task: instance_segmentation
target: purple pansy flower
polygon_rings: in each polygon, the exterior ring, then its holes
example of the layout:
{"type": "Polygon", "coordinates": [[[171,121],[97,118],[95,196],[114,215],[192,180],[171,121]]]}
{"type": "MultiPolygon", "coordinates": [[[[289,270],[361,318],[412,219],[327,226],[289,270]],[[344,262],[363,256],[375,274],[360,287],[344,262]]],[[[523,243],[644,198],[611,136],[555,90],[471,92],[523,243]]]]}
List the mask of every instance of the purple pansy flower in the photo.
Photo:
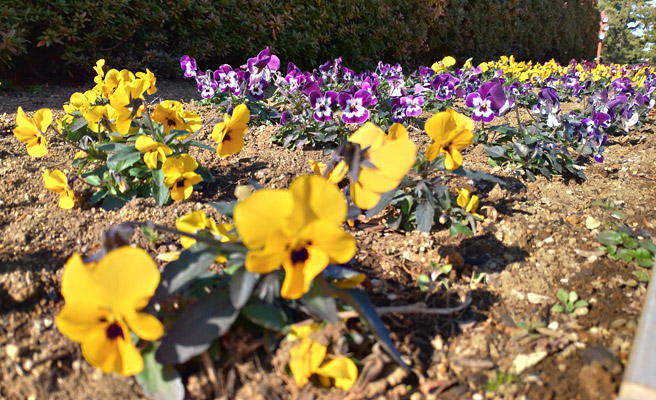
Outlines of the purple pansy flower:
{"type": "Polygon", "coordinates": [[[547,125],[552,128],[560,125],[557,115],[560,111],[560,103],[557,92],[554,88],[543,86],[538,95],[538,103],[533,108],[533,112],[540,114],[547,119],[547,125]]]}
{"type": "Polygon", "coordinates": [[[181,68],[184,72],[184,76],[187,77],[195,77],[197,68],[196,61],[194,58],[187,56],[189,55],[185,55],[180,58],[180,64],[181,68]]]}
{"type": "Polygon", "coordinates": [[[278,70],[280,66],[280,61],[278,57],[271,54],[268,47],[259,52],[257,56],[253,58],[249,58],[246,65],[250,74],[249,81],[249,87],[262,80],[269,81],[271,72],[274,72],[278,70]]]}
{"type": "Polygon", "coordinates": [[[469,93],[466,98],[466,105],[473,109],[472,119],[476,121],[491,122],[496,116],[500,116],[507,112],[515,102],[510,97],[506,96],[503,86],[498,82],[488,82],[480,86],[478,92],[469,93]]]}
{"type": "Polygon", "coordinates": [[[332,111],[332,107],[336,102],[338,95],[335,91],[327,91],[324,95],[319,91],[312,91],[309,96],[311,106],[314,110],[313,116],[315,120],[322,122],[331,121],[333,113],[332,111]]]}
{"type": "Polygon", "coordinates": [[[389,90],[389,97],[399,97],[403,95],[404,87],[404,80],[402,76],[395,75],[388,78],[389,90]]]}
{"type": "Polygon", "coordinates": [[[201,93],[201,97],[206,98],[212,98],[215,94],[218,87],[218,83],[213,77],[213,72],[208,69],[204,75],[196,75],[196,80],[198,89],[201,93]]]}
{"type": "Polygon", "coordinates": [[[369,111],[366,107],[370,106],[371,98],[370,93],[366,90],[360,89],[353,95],[347,92],[343,92],[339,94],[338,99],[339,104],[342,111],[342,120],[346,123],[364,123],[369,118],[369,111]]]}
{"type": "Polygon", "coordinates": [[[268,84],[266,80],[261,80],[259,81],[254,83],[250,85],[248,89],[249,95],[257,100],[261,100],[264,96],[264,91],[268,88],[268,84]]]}
{"type": "Polygon", "coordinates": [[[400,98],[400,105],[405,107],[405,115],[409,117],[413,117],[418,116],[422,113],[422,107],[424,103],[424,99],[423,96],[416,96],[408,95],[400,98]]]}
{"type": "Polygon", "coordinates": [[[436,76],[431,82],[431,86],[436,90],[436,99],[443,101],[450,100],[453,96],[456,87],[460,82],[459,80],[449,73],[445,73],[436,76]]]}
{"type": "Polygon", "coordinates": [[[286,110],[282,112],[280,120],[280,125],[283,126],[287,123],[293,120],[293,116],[291,112],[288,110],[286,110]]]}
{"type": "Polygon", "coordinates": [[[224,64],[215,71],[213,75],[214,79],[218,82],[218,87],[220,91],[225,92],[230,92],[238,96],[241,92],[240,84],[239,86],[240,80],[238,74],[232,69],[230,65],[224,64]]]}

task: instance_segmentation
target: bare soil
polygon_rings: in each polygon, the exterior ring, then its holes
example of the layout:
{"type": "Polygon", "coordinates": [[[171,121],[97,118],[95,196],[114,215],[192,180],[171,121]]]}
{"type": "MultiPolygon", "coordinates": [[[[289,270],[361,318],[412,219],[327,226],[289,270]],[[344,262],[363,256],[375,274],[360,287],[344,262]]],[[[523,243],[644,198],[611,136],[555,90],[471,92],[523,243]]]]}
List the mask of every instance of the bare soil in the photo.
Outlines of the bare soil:
{"type": "MultiPolygon", "coordinates": [[[[615,211],[592,205],[594,201],[612,200],[621,207],[627,224],[655,233],[656,138],[653,121],[624,137],[611,137],[603,164],[588,165],[586,182],[557,178],[526,182],[509,172],[489,167],[482,146],[471,146],[464,156],[466,167],[498,175],[508,183],[505,187],[459,178],[452,188],[473,184],[483,206],[489,206],[488,217],[474,236],[450,235],[446,229],[427,234],[387,230],[377,220],[360,222],[350,229],[357,241],[358,249],[353,267],[367,274],[370,295],[377,306],[400,305],[424,301],[431,307],[453,307],[470,295],[473,304],[459,314],[441,317],[418,314],[390,315],[382,317],[400,350],[412,364],[412,374],[406,373],[380,354],[361,322],[352,319],[342,330],[364,334],[364,343],[350,348],[368,371],[347,398],[468,399],[472,398],[527,399],[615,399],[631,347],[646,292],[646,284],[627,285],[638,265],[617,261],[598,251],[597,230],[585,228],[588,216],[607,223],[615,211]],[[574,290],[590,303],[589,313],[576,317],[550,312],[558,289],[574,290]],[[442,286],[428,296],[417,287],[417,275],[431,273],[431,262],[454,264],[447,289],[442,286]],[[492,389],[488,383],[523,361],[529,360],[515,381],[492,389]],[[544,324],[538,335],[530,336],[515,324],[519,321],[544,324]],[[473,272],[487,272],[488,282],[472,282],[473,272]]],[[[57,138],[49,136],[49,155],[40,159],[31,159],[12,133],[19,104],[28,114],[44,106],[58,111],[72,93],[85,88],[43,87],[26,92],[0,92],[0,399],[136,399],[145,397],[133,378],[102,374],[85,363],[78,346],[60,334],[53,320],[63,303],[60,293],[62,266],[75,251],[87,255],[98,249],[101,233],[112,225],[129,220],[152,221],[173,227],[176,218],[199,208],[216,218],[218,214],[207,202],[233,199],[234,185],[253,179],[266,188],[285,188],[297,175],[310,173],[308,159],[327,160],[319,149],[287,150],[270,143],[275,127],[250,128],[243,152],[224,161],[204,149],[192,154],[216,176],[216,183],[206,184],[186,201],[158,208],[152,199],[135,199],[118,211],[105,211],[89,204],[90,190],[79,183],[75,188],[81,195],[80,207],[69,211],[58,208],[56,194],[43,189],[43,168],[58,168],[68,173],[74,150],[57,138]]],[[[281,353],[269,353],[245,332],[233,332],[221,341],[227,357],[214,363],[217,379],[212,383],[201,363],[193,360],[180,368],[189,398],[307,399],[346,398],[341,390],[307,386],[299,390],[281,365],[281,353]]],[[[205,119],[216,116],[212,107],[195,104],[199,97],[192,82],[162,82],[157,85],[163,99],[181,100],[205,119]]],[[[153,254],[180,249],[178,237],[163,235],[153,245],[137,234],[133,241],[153,254]]],[[[424,151],[428,140],[417,131],[411,133],[424,151]]],[[[210,133],[204,131],[199,139],[211,145],[210,133]]]]}

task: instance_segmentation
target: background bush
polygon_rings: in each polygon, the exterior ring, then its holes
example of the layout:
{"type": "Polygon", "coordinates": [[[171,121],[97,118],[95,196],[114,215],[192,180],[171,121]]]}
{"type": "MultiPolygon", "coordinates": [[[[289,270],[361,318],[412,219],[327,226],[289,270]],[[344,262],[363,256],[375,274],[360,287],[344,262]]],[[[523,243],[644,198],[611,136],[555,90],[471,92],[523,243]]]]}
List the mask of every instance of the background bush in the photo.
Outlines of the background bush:
{"type": "Polygon", "coordinates": [[[471,56],[478,62],[513,53],[519,59],[542,61],[552,57],[565,63],[572,57],[593,59],[599,18],[593,0],[555,0],[547,2],[539,0],[295,0],[108,0],[25,0],[19,8],[14,0],[0,0],[0,80],[11,79],[15,84],[51,81],[61,79],[86,81],[92,74],[91,67],[98,58],[105,58],[109,66],[139,70],[148,67],[160,77],[179,77],[178,59],[183,53],[195,57],[202,69],[214,69],[225,62],[237,67],[268,45],[282,59],[283,67],[290,61],[305,69],[315,68],[326,60],[342,56],[345,65],[355,69],[374,68],[378,60],[414,67],[421,63],[428,64],[447,55],[455,55],[460,63],[471,56]]]}

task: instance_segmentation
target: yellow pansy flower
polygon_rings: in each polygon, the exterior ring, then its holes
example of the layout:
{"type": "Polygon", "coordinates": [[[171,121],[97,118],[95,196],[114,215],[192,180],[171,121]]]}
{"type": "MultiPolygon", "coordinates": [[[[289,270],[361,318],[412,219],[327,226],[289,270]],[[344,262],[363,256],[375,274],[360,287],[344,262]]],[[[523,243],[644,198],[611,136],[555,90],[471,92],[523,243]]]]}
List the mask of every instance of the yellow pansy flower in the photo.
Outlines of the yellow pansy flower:
{"type": "Polygon", "coordinates": [[[426,134],[434,141],[426,151],[426,159],[430,161],[434,160],[440,153],[445,153],[444,162],[447,170],[455,170],[459,168],[463,160],[459,151],[473,143],[473,135],[474,123],[472,119],[464,115],[457,113],[454,109],[449,109],[434,115],[428,119],[425,125],[426,134]]]}
{"type": "MultiPolygon", "coordinates": [[[[235,242],[239,237],[234,233],[229,233],[235,228],[230,224],[225,223],[218,225],[212,218],[208,218],[203,211],[199,210],[183,216],[176,220],[176,229],[183,232],[195,234],[201,231],[207,231],[221,242],[235,242]]],[[[196,243],[196,239],[185,236],[181,236],[181,244],[183,248],[188,248],[192,246],[196,243]]],[[[214,260],[219,264],[228,260],[224,256],[220,255],[214,260]]]]}
{"type": "Polygon", "coordinates": [[[193,186],[201,181],[201,177],[194,172],[198,166],[197,162],[188,154],[182,154],[167,158],[162,167],[165,178],[164,184],[171,190],[171,198],[175,201],[186,199],[190,197],[193,191],[193,186]]]}
{"type": "Polygon", "coordinates": [[[129,83],[122,82],[118,85],[114,92],[109,96],[110,104],[116,111],[116,123],[117,131],[122,135],[128,135],[133,118],[137,118],[141,116],[141,112],[144,108],[143,101],[143,94],[147,89],[149,82],[143,79],[137,79],[129,83]]]}
{"type": "Polygon", "coordinates": [[[75,205],[75,195],[69,186],[67,177],[61,170],[54,170],[51,174],[48,169],[45,169],[43,179],[45,188],[59,194],[59,206],[63,209],[72,209],[75,205]]]}
{"type": "Polygon", "coordinates": [[[118,117],[116,110],[109,104],[102,105],[98,105],[91,107],[82,114],[87,121],[89,129],[96,133],[102,133],[104,132],[111,133],[117,130],[116,125],[116,121],[118,117]]]}
{"type": "Polygon", "coordinates": [[[299,344],[290,349],[290,354],[291,358],[289,364],[290,369],[294,377],[296,382],[299,387],[303,386],[309,382],[309,378],[318,370],[326,355],[327,347],[308,338],[303,338],[299,344]]]}
{"type": "Polygon", "coordinates": [[[56,317],[56,323],[59,330],[70,339],[81,344],[82,354],[91,365],[100,369],[105,373],[116,372],[122,375],[135,375],[143,370],[143,359],[131,340],[129,328],[143,340],[157,340],[163,335],[163,325],[157,318],[141,311],[148,303],[159,283],[160,273],[153,260],[144,250],[125,246],[111,251],[98,262],[85,264],[79,254],[75,254],[69,258],[64,268],[61,286],[61,292],[66,303],[56,317]]]}
{"type": "Polygon", "coordinates": [[[467,185],[464,189],[458,190],[459,194],[457,198],[457,204],[467,212],[472,214],[480,218],[484,219],[484,217],[476,213],[479,203],[479,197],[475,195],[471,196],[471,187],[467,185]]]}
{"type": "Polygon", "coordinates": [[[47,147],[47,142],[44,135],[53,120],[51,109],[43,108],[36,111],[33,118],[28,118],[20,106],[17,108],[16,127],[13,131],[14,134],[19,141],[26,143],[28,155],[36,158],[45,156],[48,152],[47,147]]]}
{"type": "MultiPolygon", "coordinates": [[[[346,174],[348,170],[345,161],[340,161],[333,169],[333,170],[326,175],[326,179],[327,179],[331,182],[336,184],[340,183],[346,174]]],[[[323,176],[325,170],[327,165],[324,163],[313,160],[309,160],[310,167],[316,175],[323,176]]]]}
{"type": "Polygon", "coordinates": [[[375,206],[382,194],[395,188],[414,165],[416,152],[416,146],[409,138],[406,130],[401,124],[395,123],[390,128],[389,135],[385,135],[383,131],[374,124],[369,122],[364,125],[349,137],[348,141],[359,144],[363,151],[362,156],[372,167],[363,164],[360,168],[359,175],[356,182],[351,182],[351,196],[355,205],[363,209],[369,209],[375,206]]]}
{"type": "Polygon", "coordinates": [[[143,79],[149,82],[149,85],[147,89],[147,95],[151,95],[157,92],[157,89],[155,85],[156,83],[156,78],[154,74],[148,69],[146,69],[146,72],[137,72],[136,75],[137,78],[143,79]]]}
{"type": "Polygon", "coordinates": [[[246,255],[245,268],[253,273],[262,274],[270,273],[282,266],[286,272],[281,291],[281,297],[288,299],[298,299],[309,290],[310,282],[325,269],[329,263],[344,263],[350,260],[355,253],[355,240],[339,227],[346,216],[347,206],[346,200],[337,187],[323,178],[315,175],[308,175],[297,178],[290,186],[289,190],[271,189],[259,190],[236,205],[234,211],[235,225],[245,246],[251,250],[246,255]]]}
{"type": "Polygon", "coordinates": [[[171,130],[185,130],[185,122],[181,114],[182,110],[182,104],[176,101],[163,101],[162,103],[158,104],[152,114],[153,121],[162,124],[165,136],[169,134],[171,130]]]}
{"type": "Polygon", "coordinates": [[[135,148],[141,152],[145,153],[144,156],[144,161],[149,169],[157,169],[158,159],[163,163],[166,161],[168,155],[172,155],[172,150],[167,145],[155,141],[151,138],[145,135],[143,135],[138,137],[135,143],[135,148]]]}
{"type": "Polygon", "coordinates": [[[226,157],[230,155],[238,153],[244,146],[244,136],[247,131],[247,125],[250,119],[250,112],[245,104],[241,104],[233,109],[232,116],[226,114],[224,121],[215,125],[212,132],[212,138],[218,142],[217,149],[217,153],[222,157],[226,157]]]}

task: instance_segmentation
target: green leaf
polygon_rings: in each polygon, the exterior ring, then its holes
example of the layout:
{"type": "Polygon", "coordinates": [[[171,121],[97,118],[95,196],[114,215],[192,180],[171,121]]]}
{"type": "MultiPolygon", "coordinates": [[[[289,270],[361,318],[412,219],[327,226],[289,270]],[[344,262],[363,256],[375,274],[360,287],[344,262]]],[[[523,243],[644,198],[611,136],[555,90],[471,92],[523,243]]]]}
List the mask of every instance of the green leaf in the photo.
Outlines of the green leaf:
{"type": "Polygon", "coordinates": [[[243,267],[241,267],[232,274],[230,284],[230,296],[233,307],[239,310],[247,303],[261,275],[250,272],[243,267]]]}
{"type": "Polygon", "coordinates": [[[195,171],[196,173],[200,175],[203,182],[214,182],[215,180],[213,176],[210,171],[206,168],[200,165],[199,166],[195,171]]]}
{"type": "Polygon", "coordinates": [[[429,232],[432,227],[434,222],[434,218],[435,210],[427,201],[423,200],[418,203],[415,212],[415,217],[418,229],[422,232],[429,232]]]}
{"type": "Polygon", "coordinates": [[[309,291],[302,296],[300,300],[303,305],[308,308],[311,315],[320,319],[325,320],[333,324],[339,321],[337,314],[337,307],[333,295],[334,294],[332,286],[328,284],[324,277],[320,275],[313,280],[309,291]]]}
{"type": "Polygon", "coordinates": [[[451,225],[450,230],[450,235],[463,234],[470,236],[474,234],[473,233],[471,229],[466,225],[459,223],[455,223],[451,225]]]}
{"type": "Polygon", "coordinates": [[[557,298],[563,303],[567,303],[568,299],[568,294],[566,290],[562,288],[559,288],[557,292],[557,298]]]}
{"type": "Polygon", "coordinates": [[[143,154],[135,148],[131,146],[125,146],[118,150],[113,154],[108,157],[107,162],[107,167],[112,170],[120,172],[129,167],[140,160],[143,154]]]}
{"type": "Polygon", "coordinates": [[[365,214],[366,218],[372,218],[384,209],[391,201],[394,197],[396,193],[396,188],[385,193],[383,193],[377,204],[372,208],[368,210],[365,214]]]}
{"type": "Polygon", "coordinates": [[[391,357],[395,361],[403,368],[409,371],[409,366],[403,360],[400,353],[396,348],[388,330],[383,323],[375,308],[364,291],[356,289],[336,289],[335,291],[338,297],[355,309],[376,336],[381,345],[391,357]]]}
{"type": "Polygon", "coordinates": [[[636,249],[634,254],[636,263],[642,267],[647,268],[652,268],[654,260],[651,252],[643,247],[638,247],[640,248],[636,249]]]}
{"type": "Polygon", "coordinates": [[[91,204],[95,204],[99,202],[101,200],[107,195],[107,191],[103,189],[96,192],[90,197],[89,201],[91,204]]]}
{"type": "Polygon", "coordinates": [[[235,201],[221,201],[219,202],[210,202],[209,204],[219,211],[221,214],[232,218],[233,216],[234,210],[234,206],[238,203],[235,201]]]}
{"type": "Polygon", "coordinates": [[[171,365],[163,365],[158,363],[155,359],[155,352],[159,349],[157,345],[151,342],[141,351],[145,368],[135,377],[137,381],[146,395],[151,397],[155,400],[183,400],[185,395],[185,389],[180,376],[175,368],[171,365]]]}
{"type": "Polygon", "coordinates": [[[242,315],[254,323],[268,329],[280,332],[285,332],[289,330],[287,322],[287,316],[279,307],[267,304],[247,304],[241,311],[242,315]]]}
{"type": "Polygon", "coordinates": [[[160,283],[150,303],[161,302],[175,293],[206,272],[212,264],[219,253],[219,249],[204,243],[199,243],[182,252],[177,260],[170,262],[164,266],[161,276],[160,283]]]}
{"type": "Polygon", "coordinates": [[[622,238],[620,233],[616,231],[610,230],[604,230],[598,234],[597,239],[601,244],[609,246],[612,245],[617,245],[622,243],[622,238]]]}
{"type": "Polygon", "coordinates": [[[586,307],[588,306],[588,302],[585,300],[579,300],[575,302],[574,302],[573,306],[575,307],[573,308],[586,307]]]}
{"type": "Polygon", "coordinates": [[[430,285],[431,281],[430,277],[426,274],[419,274],[417,278],[418,282],[418,286],[421,291],[423,292],[427,291],[430,285]]]}
{"type": "Polygon", "coordinates": [[[575,303],[579,298],[578,294],[574,291],[570,291],[568,295],[567,303],[575,303]]]}
{"type": "Polygon", "coordinates": [[[650,278],[648,274],[645,271],[641,270],[637,270],[632,273],[637,277],[638,281],[643,282],[649,282],[650,278]]]}
{"type": "Polygon", "coordinates": [[[77,119],[76,119],[74,123],[70,126],[70,131],[73,132],[77,131],[82,128],[89,125],[86,119],[81,117],[77,119]]]}
{"type": "Polygon", "coordinates": [[[617,258],[618,258],[624,261],[629,262],[633,261],[635,254],[635,250],[622,248],[618,250],[616,254],[617,258]]]}
{"type": "Polygon", "coordinates": [[[102,204],[102,208],[107,211],[112,210],[118,209],[122,208],[125,204],[135,197],[135,194],[128,192],[128,193],[117,195],[107,193],[105,197],[104,195],[104,200],[102,204]]]}
{"type": "Polygon", "coordinates": [[[166,334],[161,340],[161,344],[155,355],[156,360],[162,364],[179,364],[185,362],[209,348],[212,342],[227,332],[237,318],[239,311],[234,309],[228,294],[224,292],[216,292],[204,297],[199,301],[189,306],[168,330],[166,334]]]}
{"type": "Polygon", "coordinates": [[[194,141],[190,141],[186,143],[188,144],[188,145],[197,147],[214,152],[216,152],[216,148],[200,142],[194,141]]]}
{"type": "Polygon", "coordinates": [[[551,310],[554,312],[563,312],[564,310],[561,304],[555,304],[552,308],[551,310]]]}
{"type": "Polygon", "coordinates": [[[164,182],[165,178],[163,171],[160,169],[152,170],[152,175],[153,179],[151,183],[151,191],[157,205],[165,205],[169,197],[169,189],[165,186],[164,182]]]}
{"type": "Polygon", "coordinates": [[[506,153],[506,149],[502,146],[489,146],[483,145],[484,148],[486,153],[489,157],[496,158],[504,158],[506,153]]]}

